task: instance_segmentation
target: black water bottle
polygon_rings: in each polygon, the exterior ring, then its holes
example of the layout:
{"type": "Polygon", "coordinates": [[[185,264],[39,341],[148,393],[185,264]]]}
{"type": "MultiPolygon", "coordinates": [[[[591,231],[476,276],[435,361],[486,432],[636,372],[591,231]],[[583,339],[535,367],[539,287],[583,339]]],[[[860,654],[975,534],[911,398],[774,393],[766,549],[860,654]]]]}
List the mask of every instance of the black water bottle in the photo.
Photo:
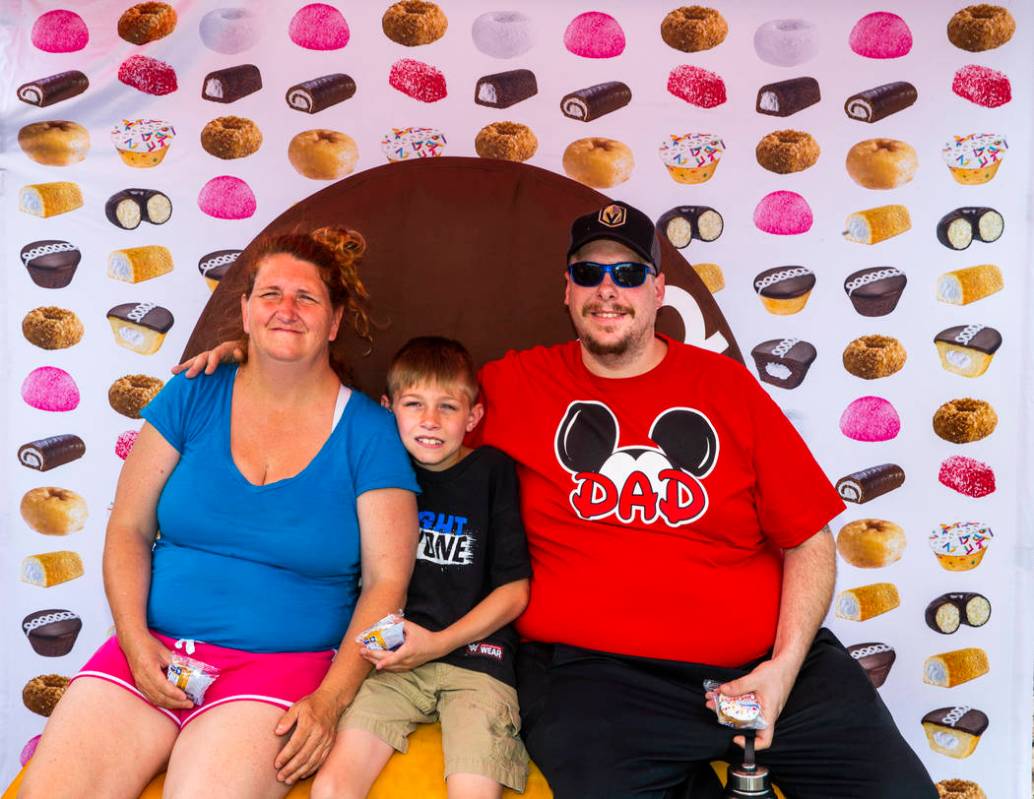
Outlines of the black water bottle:
{"type": "Polygon", "coordinates": [[[770,787],[768,769],[756,763],[755,758],[755,739],[756,731],[748,729],[745,733],[745,744],[743,761],[739,767],[730,767],[725,792],[722,799],[775,799],[775,794],[770,787]]]}

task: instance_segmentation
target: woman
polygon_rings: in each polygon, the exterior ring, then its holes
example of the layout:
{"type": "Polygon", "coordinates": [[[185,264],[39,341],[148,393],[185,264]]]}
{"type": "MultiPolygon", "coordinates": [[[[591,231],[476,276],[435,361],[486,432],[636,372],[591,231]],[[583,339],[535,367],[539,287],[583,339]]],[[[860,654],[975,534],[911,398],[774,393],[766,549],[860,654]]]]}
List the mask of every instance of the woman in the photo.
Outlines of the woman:
{"type": "Polygon", "coordinates": [[[369,338],[364,289],[355,269],[365,243],[356,232],[322,227],[310,234],[283,236],[261,244],[241,306],[249,359],[192,381],[177,376],[142,413],[147,422],[121,472],[104,548],[104,581],[117,632],[74,679],[49,722],[20,789],[20,799],[94,796],[134,798],[166,766],[165,797],[283,797],[293,783],[315,771],[330,751],[339,714],[350,703],[369,667],[353,640],[358,632],[403,603],[416,545],[416,483],[390,414],[341,383],[342,365],[331,362],[329,347],[345,314],[358,335],[369,338]],[[198,708],[165,676],[175,652],[221,669],[198,708]]]}

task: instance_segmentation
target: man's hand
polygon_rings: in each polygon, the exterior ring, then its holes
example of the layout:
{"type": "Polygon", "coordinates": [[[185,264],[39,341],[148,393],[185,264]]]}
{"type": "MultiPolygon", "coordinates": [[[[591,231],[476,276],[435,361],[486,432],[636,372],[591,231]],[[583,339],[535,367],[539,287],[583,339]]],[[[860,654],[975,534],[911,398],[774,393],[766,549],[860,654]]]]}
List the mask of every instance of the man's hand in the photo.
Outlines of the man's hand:
{"type": "Polygon", "coordinates": [[[186,370],[186,378],[192,378],[199,374],[203,371],[209,375],[215,372],[220,363],[242,362],[245,357],[246,342],[242,340],[234,340],[221,343],[211,350],[204,351],[182,363],[173,366],[171,370],[174,375],[186,370]]]}
{"type": "MultiPolygon", "coordinates": [[[[767,724],[765,729],[757,731],[755,749],[762,750],[770,747],[773,739],[776,723],[785,705],[796,678],[798,670],[775,660],[769,660],[761,663],[751,672],[738,679],[723,685],[719,689],[722,695],[732,697],[754,692],[761,706],[761,715],[767,724]]],[[[745,747],[744,735],[737,735],[733,740],[739,747],[745,747]]],[[[709,701],[707,707],[714,708],[713,702],[709,701]]]]}
{"type": "Polygon", "coordinates": [[[439,633],[434,633],[406,619],[404,623],[405,642],[396,651],[369,650],[365,647],[361,647],[360,654],[375,666],[378,671],[403,672],[409,671],[427,662],[441,657],[451,651],[443,642],[439,633]]]}
{"type": "Polygon", "coordinates": [[[291,732],[290,737],[273,762],[278,771],[277,780],[290,785],[313,774],[326,759],[334,743],[337,723],[340,713],[336,703],[332,699],[317,690],[297,702],[283,714],[275,730],[275,734],[281,736],[291,732]]]}

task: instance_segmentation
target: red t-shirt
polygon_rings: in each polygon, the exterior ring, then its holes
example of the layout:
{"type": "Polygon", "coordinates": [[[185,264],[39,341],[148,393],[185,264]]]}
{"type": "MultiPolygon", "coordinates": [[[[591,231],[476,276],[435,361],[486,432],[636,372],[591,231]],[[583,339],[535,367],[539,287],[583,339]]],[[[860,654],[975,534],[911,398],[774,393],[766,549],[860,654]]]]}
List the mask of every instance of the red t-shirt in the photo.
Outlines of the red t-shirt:
{"type": "Polygon", "coordinates": [[[782,549],[798,546],[844,509],[843,503],[789,421],[747,370],[733,359],[665,338],[668,348],[664,361],[646,374],[624,379],[598,378],[585,367],[578,342],[514,352],[485,365],[480,374],[487,411],[476,440],[506,451],[518,464],[523,515],[533,568],[531,602],[516,626],[525,639],[564,643],[607,652],[725,666],[739,665],[764,654],[773,646],[781,596],[782,549]]]}

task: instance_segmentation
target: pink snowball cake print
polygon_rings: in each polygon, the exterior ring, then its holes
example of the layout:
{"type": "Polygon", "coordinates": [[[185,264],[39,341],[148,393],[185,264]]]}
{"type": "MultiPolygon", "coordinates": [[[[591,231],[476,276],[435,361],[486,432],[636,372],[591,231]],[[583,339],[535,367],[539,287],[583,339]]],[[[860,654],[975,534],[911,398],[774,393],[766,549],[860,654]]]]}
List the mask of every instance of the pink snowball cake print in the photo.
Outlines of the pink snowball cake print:
{"type": "Polygon", "coordinates": [[[812,210],[804,197],[793,191],[780,190],[765,195],[756,206],[753,217],[756,227],[761,231],[776,235],[796,235],[804,233],[811,229],[813,222],[812,210]]]}
{"type": "Polygon", "coordinates": [[[609,14],[597,11],[589,11],[578,15],[567,26],[563,38],[566,49],[575,55],[586,58],[603,59],[616,57],[624,51],[626,43],[624,32],[617,20],[609,14]]]}
{"type": "Polygon", "coordinates": [[[861,397],[851,402],[842,414],[839,423],[841,431],[846,437],[862,442],[879,442],[891,440],[897,436],[900,431],[901,425],[899,416],[892,404],[884,398],[870,395],[861,397]]]}
{"type": "Polygon", "coordinates": [[[82,50],[89,42],[89,31],[83,19],[75,12],[65,9],[57,9],[45,13],[36,19],[31,32],[31,41],[36,48],[48,53],[67,53],[82,50]]]}
{"type": "Polygon", "coordinates": [[[255,213],[257,206],[255,195],[249,185],[241,179],[233,176],[223,175],[211,179],[201,189],[198,198],[198,205],[201,211],[210,216],[218,219],[237,220],[248,218],[255,213]]]}
{"type": "Polygon", "coordinates": [[[306,49],[324,51],[341,49],[347,45],[350,39],[350,31],[347,21],[336,7],[323,3],[313,3],[302,7],[294,15],[289,25],[288,33],[292,42],[306,49]]]}
{"type": "Polygon", "coordinates": [[[885,11],[878,11],[863,16],[855,25],[849,35],[849,45],[852,51],[861,56],[874,59],[893,59],[903,57],[909,53],[913,43],[912,34],[906,22],[899,15],[885,11]]]}
{"type": "Polygon", "coordinates": [[[57,367],[49,366],[41,366],[31,371],[24,380],[21,386],[21,395],[26,404],[38,410],[54,412],[65,412],[73,410],[78,407],[80,400],[79,390],[72,376],[67,372],[57,367]]]}

